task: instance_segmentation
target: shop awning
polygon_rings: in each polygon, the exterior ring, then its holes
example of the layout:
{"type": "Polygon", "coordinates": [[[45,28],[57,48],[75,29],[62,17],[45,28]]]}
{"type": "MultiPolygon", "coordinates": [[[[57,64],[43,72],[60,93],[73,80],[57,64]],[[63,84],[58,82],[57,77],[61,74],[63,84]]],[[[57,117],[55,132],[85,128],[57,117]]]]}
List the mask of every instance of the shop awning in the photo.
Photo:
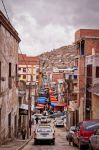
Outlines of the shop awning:
{"type": "Polygon", "coordinates": [[[59,102],[51,102],[50,106],[52,107],[56,107],[58,103],[59,102]]]}
{"type": "MultiPolygon", "coordinates": [[[[28,105],[26,104],[21,104],[19,107],[19,114],[22,115],[28,115],[28,105]]],[[[31,105],[31,111],[34,111],[35,110],[34,105],[31,105]]]]}
{"type": "Polygon", "coordinates": [[[43,109],[43,107],[39,106],[34,107],[37,109],[43,109]]]}
{"type": "MultiPolygon", "coordinates": [[[[22,104],[19,106],[19,110],[20,109],[28,110],[28,105],[26,104],[22,104]]],[[[34,105],[31,105],[31,110],[34,110],[34,105]]]]}
{"type": "Polygon", "coordinates": [[[55,105],[58,107],[66,107],[66,103],[62,103],[60,104],[55,105]]]}
{"type": "Polygon", "coordinates": [[[41,107],[45,107],[47,105],[43,104],[37,104],[37,106],[41,107]]]}
{"type": "Polygon", "coordinates": [[[38,109],[42,109],[47,105],[43,104],[37,104],[35,108],[38,109]]]}
{"type": "Polygon", "coordinates": [[[51,101],[56,101],[57,102],[58,101],[55,96],[50,96],[50,101],[53,102],[51,101]]]}
{"type": "Polygon", "coordinates": [[[37,102],[39,104],[47,104],[48,100],[46,97],[38,97],[37,102]]]}

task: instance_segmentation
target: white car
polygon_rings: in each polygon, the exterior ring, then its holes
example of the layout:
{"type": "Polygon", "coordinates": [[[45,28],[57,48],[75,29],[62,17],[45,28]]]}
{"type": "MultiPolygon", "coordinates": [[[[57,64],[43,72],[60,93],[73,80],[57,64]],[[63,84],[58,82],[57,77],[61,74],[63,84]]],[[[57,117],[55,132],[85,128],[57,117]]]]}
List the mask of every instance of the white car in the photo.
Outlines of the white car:
{"type": "Polygon", "coordinates": [[[51,144],[55,144],[55,132],[54,128],[49,125],[45,124],[40,124],[42,125],[38,125],[34,132],[34,144],[35,144],[39,143],[43,141],[47,141],[51,143],[51,144]]]}
{"type": "Polygon", "coordinates": [[[40,120],[41,123],[47,123],[47,116],[42,116],[40,120]]]}
{"type": "Polygon", "coordinates": [[[56,127],[57,126],[64,126],[64,120],[60,118],[56,118],[54,123],[56,127]]]}

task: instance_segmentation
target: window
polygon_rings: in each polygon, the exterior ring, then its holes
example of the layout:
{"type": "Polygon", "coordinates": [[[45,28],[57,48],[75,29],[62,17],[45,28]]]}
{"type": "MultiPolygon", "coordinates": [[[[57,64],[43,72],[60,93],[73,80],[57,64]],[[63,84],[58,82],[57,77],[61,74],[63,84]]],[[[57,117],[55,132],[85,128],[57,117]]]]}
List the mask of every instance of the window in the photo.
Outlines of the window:
{"type": "Polygon", "coordinates": [[[26,79],[26,75],[23,75],[23,79],[26,79]]]}
{"type": "Polygon", "coordinates": [[[9,89],[13,88],[12,87],[12,80],[11,75],[12,65],[13,64],[9,63],[9,72],[8,85],[9,89]]]}
{"type": "Polygon", "coordinates": [[[23,68],[23,72],[26,72],[26,68],[23,68]]]}
{"type": "Polygon", "coordinates": [[[96,69],[96,78],[99,78],[99,66],[97,66],[96,69]]]}
{"type": "Polygon", "coordinates": [[[85,41],[83,41],[85,40],[81,41],[81,46],[80,51],[80,55],[84,55],[84,46],[85,48],[84,44],[85,46],[85,41]]]}
{"type": "Polygon", "coordinates": [[[9,77],[11,77],[11,63],[9,63],[9,77]]]}
{"type": "Polygon", "coordinates": [[[15,72],[17,78],[17,63],[16,65],[15,72]]]}
{"type": "Polygon", "coordinates": [[[37,81],[39,79],[39,75],[37,75],[36,78],[37,81]]]}
{"type": "Polygon", "coordinates": [[[19,70],[21,70],[20,66],[18,69],[19,70]]]}
{"type": "Polygon", "coordinates": [[[87,65],[87,76],[90,77],[92,76],[92,65],[87,65]]]}
{"type": "Polygon", "coordinates": [[[18,78],[21,78],[21,75],[18,75],[18,78]]]}

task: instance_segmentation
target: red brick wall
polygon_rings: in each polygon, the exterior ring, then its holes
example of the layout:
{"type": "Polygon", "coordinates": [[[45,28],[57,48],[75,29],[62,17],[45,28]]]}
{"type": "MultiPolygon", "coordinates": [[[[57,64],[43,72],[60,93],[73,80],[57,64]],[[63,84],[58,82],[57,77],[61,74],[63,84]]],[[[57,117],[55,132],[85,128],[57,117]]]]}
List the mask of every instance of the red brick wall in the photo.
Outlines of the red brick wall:
{"type": "Polygon", "coordinates": [[[99,53],[99,39],[87,39],[85,42],[85,55],[88,56],[86,55],[91,55],[92,53],[92,48],[94,48],[96,53],[99,53]]]}
{"type": "Polygon", "coordinates": [[[99,37],[99,30],[91,29],[79,29],[81,30],[76,31],[75,36],[75,41],[81,40],[79,39],[86,36],[88,36],[99,37]]]}
{"type": "Polygon", "coordinates": [[[58,79],[63,79],[63,73],[54,73],[52,76],[52,81],[57,82],[58,79]]]}

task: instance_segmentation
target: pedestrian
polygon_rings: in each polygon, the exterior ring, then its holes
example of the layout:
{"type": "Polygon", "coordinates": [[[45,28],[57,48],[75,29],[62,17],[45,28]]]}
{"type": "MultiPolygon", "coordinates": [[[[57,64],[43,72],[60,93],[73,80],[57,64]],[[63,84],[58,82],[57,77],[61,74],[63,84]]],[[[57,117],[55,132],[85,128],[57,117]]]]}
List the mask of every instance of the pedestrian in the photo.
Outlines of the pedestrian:
{"type": "Polygon", "coordinates": [[[22,129],[21,134],[22,132],[22,139],[25,140],[26,134],[26,129],[23,125],[22,129]]]}
{"type": "Polygon", "coordinates": [[[36,124],[38,124],[38,120],[39,120],[37,116],[35,119],[36,120],[36,124]]]}
{"type": "Polygon", "coordinates": [[[72,135],[75,133],[72,131],[71,130],[68,137],[69,145],[71,145],[72,141],[72,135]]]}

